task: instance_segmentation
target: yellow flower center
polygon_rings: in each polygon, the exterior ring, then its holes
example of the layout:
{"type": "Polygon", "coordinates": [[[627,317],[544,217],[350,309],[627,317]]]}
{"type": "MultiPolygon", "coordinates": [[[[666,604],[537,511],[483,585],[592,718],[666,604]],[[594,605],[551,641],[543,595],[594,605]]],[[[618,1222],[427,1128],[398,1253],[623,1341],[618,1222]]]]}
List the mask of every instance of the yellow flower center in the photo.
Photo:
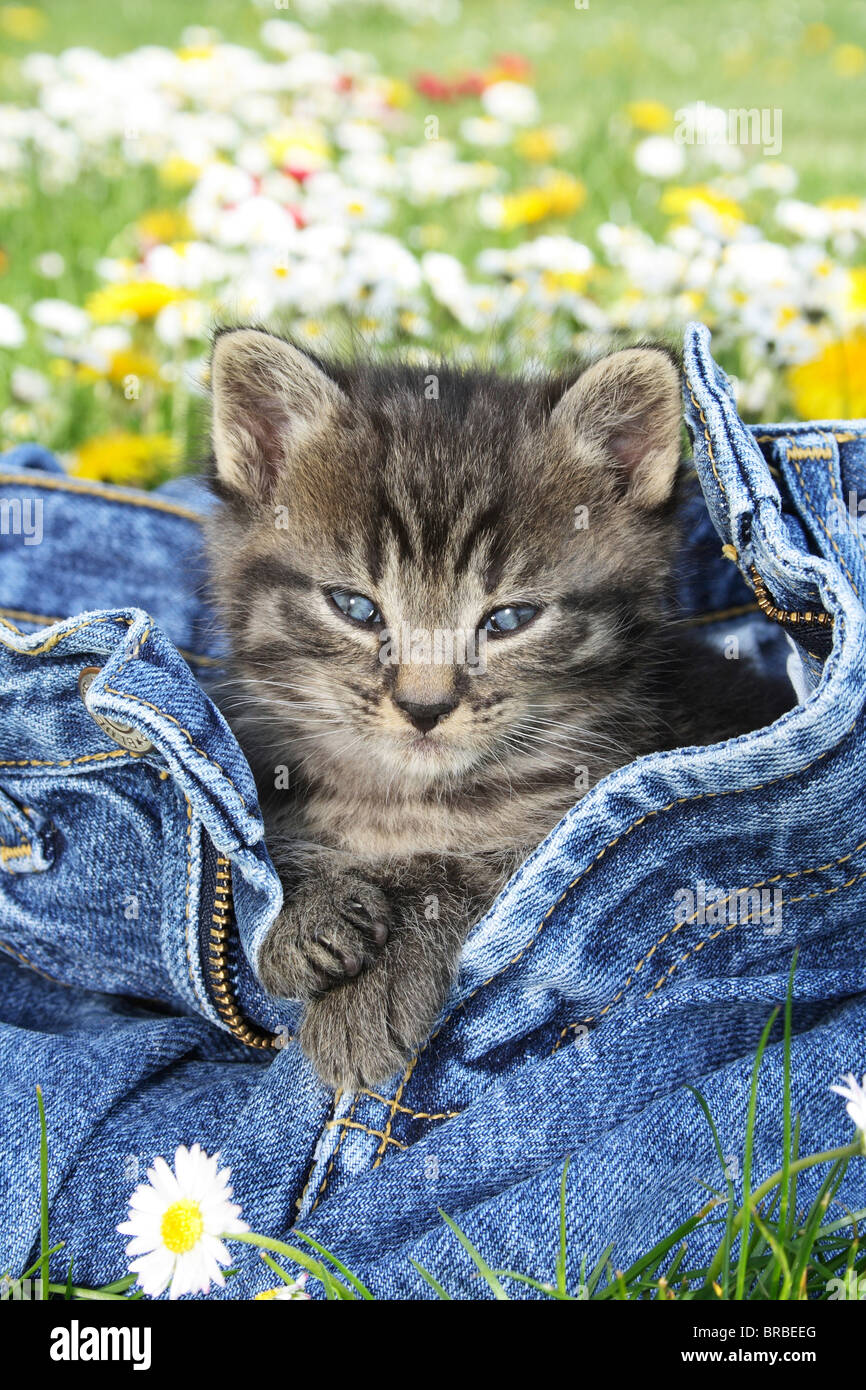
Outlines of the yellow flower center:
{"type": "Polygon", "coordinates": [[[204,1224],[199,1204],[192,1200],[184,1199],[171,1204],[166,1210],[161,1221],[161,1235],[165,1247],[174,1254],[184,1254],[194,1248],[204,1232],[204,1224]]]}

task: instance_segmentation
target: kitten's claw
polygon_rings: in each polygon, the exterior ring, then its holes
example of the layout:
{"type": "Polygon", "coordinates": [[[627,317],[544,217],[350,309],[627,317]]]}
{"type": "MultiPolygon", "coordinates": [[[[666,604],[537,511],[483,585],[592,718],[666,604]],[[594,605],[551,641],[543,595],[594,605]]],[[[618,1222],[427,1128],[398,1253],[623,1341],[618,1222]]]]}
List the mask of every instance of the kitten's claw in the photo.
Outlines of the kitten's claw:
{"type": "Polygon", "coordinates": [[[265,987],[272,995],[313,1001],[345,981],[356,979],[375,959],[388,937],[391,911],[387,898],[379,887],[353,871],[335,875],[314,875],[304,881],[287,903],[268,934],[260,954],[259,973],[265,987]]]}

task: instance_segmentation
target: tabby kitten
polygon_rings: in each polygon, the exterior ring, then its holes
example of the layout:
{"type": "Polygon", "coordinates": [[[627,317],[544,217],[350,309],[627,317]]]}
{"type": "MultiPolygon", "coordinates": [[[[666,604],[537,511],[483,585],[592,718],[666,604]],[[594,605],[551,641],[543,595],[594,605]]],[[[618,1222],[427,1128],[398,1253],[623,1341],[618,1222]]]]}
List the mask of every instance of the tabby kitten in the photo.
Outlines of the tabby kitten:
{"type": "Polygon", "coordinates": [[[665,350],[622,350],[573,376],[517,381],[480,371],[324,364],[268,333],[241,328],[218,335],[212,362],[214,486],[222,502],[208,531],[213,584],[233,646],[233,680],[224,706],[258,778],[271,856],[284,886],[284,906],[260,953],[260,977],[271,994],[305,1001],[300,1043],[324,1082],[350,1089],[384,1083],[424,1040],[444,1003],[464,938],[516,868],[589,785],[643,752],[730,736],[770,720],[785,706],[778,692],[760,700],[750,685],[745,719],[736,713],[735,667],[688,643],[666,620],[664,599],[676,537],[681,421],[679,372],[665,350]]]}

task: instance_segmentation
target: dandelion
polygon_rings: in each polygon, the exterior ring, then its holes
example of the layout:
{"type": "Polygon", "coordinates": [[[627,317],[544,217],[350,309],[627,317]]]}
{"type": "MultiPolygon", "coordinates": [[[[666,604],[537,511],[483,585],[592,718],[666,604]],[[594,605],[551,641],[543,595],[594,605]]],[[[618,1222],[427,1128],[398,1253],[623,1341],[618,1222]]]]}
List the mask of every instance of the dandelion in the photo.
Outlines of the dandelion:
{"type": "Polygon", "coordinates": [[[813,359],[791,367],[787,373],[787,381],[798,415],[803,419],[820,420],[858,418],[866,415],[866,336],[859,334],[847,338],[831,342],[813,359]]]}
{"type": "Polygon", "coordinates": [[[847,1085],[833,1085],[830,1089],[847,1100],[846,1110],[850,1118],[860,1132],[865,1143],[866,1141],[866,1073],[859,1084],[855,1075],[852,1071],[843,1078],[847,1085]]]}
{"type": "Polygon", "coordinates": [[[111,284],[91,295],[87,301],[87,310],[95,322],[111,323],[126,319],[148,320],[154,318],[167,305],[186,297],[186,291],[155,281],[131,281],[111,284]]]}
{"type": "Polygon", "coordinates": [[[122,432],[116,432],[93,437],[81,445],[74,456],[71,471],[74,476],[124,485],[142,485],[152,480],[156,471],[166,474],[171,473],[181,461],[181,452],[177,443],[171,436],[163,434],[144,435],[122,432]]]}
{"type": "Polygon", "coordinates": [[[249,1228],[239,1219],[240,1207],[231,1202],[232,1189],[228,1184],[229,1168],[218,1169],[218,1155],[208,1156],[197,1143],[190,1149],[180,1145],[175,1154],[174,1173],[163,1158],[157,1157],[148,1172],[149,1183],[140,1184],[131,1195],[129,1219],[117,1227],[118,1233],[134,1237],[126,1249],[127,1256],[136,1256],[129,1264],[146,1296],[157,1297],[170,1287],[171,1300],[187,1293],[208,1294],[212,1283],[223,1286],[225,1282],[221,1267],[230,1264],[230,1257],[220,1236],[243,1233],[249,1228]]]}
{"type": "Polygon", "coordinates": [[[628,103],[626,107],[626,113],[632,125],[637,129],[646,133],[657,134],[669,130],[673,124],[673,114],[670,108],[660,101],[654,100],[639,100],[628,103]]]}

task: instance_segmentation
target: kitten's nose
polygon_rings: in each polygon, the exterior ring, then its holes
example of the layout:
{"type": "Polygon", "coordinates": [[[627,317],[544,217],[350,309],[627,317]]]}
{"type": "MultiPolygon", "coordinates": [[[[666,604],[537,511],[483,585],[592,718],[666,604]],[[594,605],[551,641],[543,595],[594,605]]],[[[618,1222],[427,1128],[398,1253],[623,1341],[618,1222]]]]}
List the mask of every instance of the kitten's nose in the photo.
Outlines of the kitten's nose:
{"type": "Polygon", "coordinates": [[[452,712],[458,703],[457,699],[436,703],[417,703],[395,697],[395,703],[403,711],[414,726],[422,733],[426,733],[433,729],[439,721],[452,712]]]}

